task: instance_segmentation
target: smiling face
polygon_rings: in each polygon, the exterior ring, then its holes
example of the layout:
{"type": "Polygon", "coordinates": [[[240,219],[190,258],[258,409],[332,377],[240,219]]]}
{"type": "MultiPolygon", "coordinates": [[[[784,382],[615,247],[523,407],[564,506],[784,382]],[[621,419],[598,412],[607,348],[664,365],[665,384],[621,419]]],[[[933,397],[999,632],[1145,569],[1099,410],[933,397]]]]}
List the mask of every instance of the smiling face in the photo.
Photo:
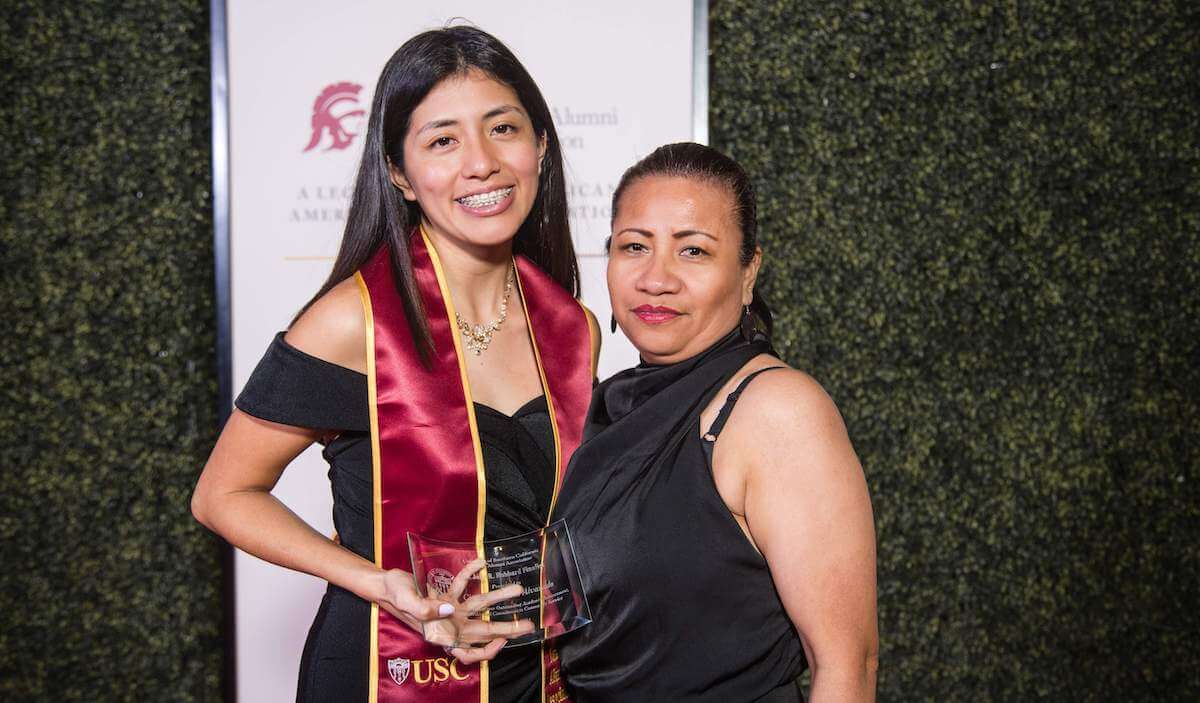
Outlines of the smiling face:
{"type": "Polygon", "coordinates": [[[701,179],[659,175],[643,177],[629,185],[619,199],[610,246],[607,279],[615,319],[646,362],[664,364],[684,360],[706,349],[738,324],[744,306],[750,304],[761,255],[757,252],[751,262],[743,266],[739,260],[742,235],[735,218],[733,195],[724,185],[701,179]]]}
{"type": "Polygon", "coordinates": [[[513,89],[474,69],[461,76],[453,76],[435,86],[413,112],[403,146],[404,168],[390,167],[392,179],[407,200],[419,203],[424,225],[431,238],[440,243],[475,252],[510,246],[512,239],[528,215],[537,196],[540,161],[546,146],[535,132],[530,119],[513,89]]]}

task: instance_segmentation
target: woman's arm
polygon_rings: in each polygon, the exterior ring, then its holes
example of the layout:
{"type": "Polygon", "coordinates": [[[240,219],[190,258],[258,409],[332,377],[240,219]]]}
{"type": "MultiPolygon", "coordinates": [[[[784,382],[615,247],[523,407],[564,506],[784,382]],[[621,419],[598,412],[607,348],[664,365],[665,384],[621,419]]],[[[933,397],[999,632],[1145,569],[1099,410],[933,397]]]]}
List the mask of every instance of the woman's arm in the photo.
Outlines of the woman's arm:
{"type": "Polygon", "coordinates": [[[235,409],[225,426],[201,475],[192,497],[192,511],[197,520],[241,550],[273,563],[317,576],[350,590],[366,600],[378,601],[383,595],[382,572],[372,564],[317,532],[271,494],[284,468],[319,436],[320,432],[261,420],[235,409]]]}
{"type": "MultiPolygon", "coordinates": [[[[423,623],[442,619],[450,614],[441,601],[420,597],[408,572],[381,569],[313,529],[270,493],[284,470],[293,459],[322,435],[322,431],[272,423],[235,410],[223,429],[193,492],[192,511],[197,520],[239,549],[267,561],[322,578],[384,608],[421,633],[423,623]]],[[[365,329],[356,282],[350,279],[331,290],[299,319],[286,336],[287,342],[309,354],[361,372],[366,367],[365,329]]],[[[487,648],[453,650],[464,663],[492,657],[504,643],[505,628],[487,624],[482,628],[471,626],[471,641],[489,641],[487,648]]]]}
{"type": "MultiPolygon", "coordinates": [[[[282,566],[311,574],[348,589],[366,600],[378,601],[383,595],[382,573],[375,566],[317,532],[271,494],[285,467],[320,436],[323,430],[295,427],[259,419],[235,409],[222,431],[197,484],[192,501],[193,515],[203,524],[243,551],[282,566]]],[[[365,370],[365,325],[354,280],[347,280],[314,304],[287,333],[286,341],[312,355],[358,371],[365,370]]]]}
{"type": "Polygon", "coordinates": [[[834,402],[814,380],[799,371],[770,371],[749,384],[721,438],[732,441],[721,455],[732,459],[743,475],[745,519],[755,544],[765,556],[784,605],[801,636],[812,673],[811,703],[874,701],[878,650],[875,543],[872,512],[865,478],[834,402]]]}

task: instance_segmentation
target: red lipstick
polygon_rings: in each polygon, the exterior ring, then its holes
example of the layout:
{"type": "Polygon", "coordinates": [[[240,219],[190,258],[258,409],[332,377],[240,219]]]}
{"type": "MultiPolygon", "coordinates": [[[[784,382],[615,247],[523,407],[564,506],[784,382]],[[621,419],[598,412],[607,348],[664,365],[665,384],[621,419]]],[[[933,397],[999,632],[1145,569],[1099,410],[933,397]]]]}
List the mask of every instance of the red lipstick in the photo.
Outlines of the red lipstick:
{"type": "Polygon", "coordinates": [[[676,318],[682,314],[678,311],[670,307],[662,306],[642,305],[632,309],[632,312],[645,323],[653,325],[663,324],[676,318]]]}

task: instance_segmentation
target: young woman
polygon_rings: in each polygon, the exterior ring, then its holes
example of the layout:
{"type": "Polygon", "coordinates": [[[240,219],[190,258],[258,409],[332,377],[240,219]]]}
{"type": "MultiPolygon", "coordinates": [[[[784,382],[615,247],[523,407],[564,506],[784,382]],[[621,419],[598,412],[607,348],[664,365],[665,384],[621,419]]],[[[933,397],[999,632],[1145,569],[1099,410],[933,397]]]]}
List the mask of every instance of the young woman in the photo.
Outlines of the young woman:
{"type": "Polygon", "coordinates": [[[520,591],[519,586],[464,598],[462,593],[479,562],[462,570],[445,599],[423,598],[412,581],[406,534],[476,543],[520,534],[544,526],[570,455],[578,442],[590,393],[599,338],[590,314],[576,301],[577,271],[567,220],[561,151],[547,105],[528,73],[501,42],[476,28],[454,27],[418,34],[390,58],[378,81],[345,234],[331,277],[285,333],[278,335],[237,400],[194,492],[193,511],[198,520],[247,553],[325,579],[330,584],[311,629],[300,665],[299,701],[447,700],[539,701],[558,692],[557,657],[535,645],[500,651],[507,638],[526,633],[531,623],[486,623],[477,612],[520,591]],[[313,442],[321,442],[330,466],[337,540],[318,534],[269,493],[290,461],[313,442]]]}
{"type": "Polygon", "coordinates": [[[754,290],[762,255],[756,245],[756,205],[749,178],[735,162],[711,148],[692,143],[661,147],[625,173],[615,192],[607,278],[615,321],[640,352],[642,363],[605,381],[595,391],[584,436],[554,513],[570,527],[594,622],[558,642],[568,689],[575,703],[623,701],[801,702],[795,681],[808,663],[812,671],[811,702],[873,701],[877,645],[874,533],[866,482],[833,401],[811,377],[784,364],[769,347],[770,313],[754,290]]]}

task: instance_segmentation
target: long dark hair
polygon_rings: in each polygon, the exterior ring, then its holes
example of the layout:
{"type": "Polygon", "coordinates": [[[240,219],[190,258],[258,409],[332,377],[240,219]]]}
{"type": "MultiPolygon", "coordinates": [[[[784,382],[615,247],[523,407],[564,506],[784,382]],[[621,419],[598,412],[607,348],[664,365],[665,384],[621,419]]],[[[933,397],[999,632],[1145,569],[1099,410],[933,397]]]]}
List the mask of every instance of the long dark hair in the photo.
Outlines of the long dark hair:
{"type": "MultiPolygon", "coordinates": [[[[757,245],[757,213],[756,194],[749,176],[736,161],[712,147],[691,142],[681,142],[661,146],[625,171],[614,191],[611,212],[615,223],[622,193],[634,182],[649,176],[667,176],[706,181],[727,189],[731,196],[735,219],[742,233],[739,260],[743,267],[753,260],[757,245]]],[[[755,315],[769,338],[773,330],[773,315],[762,296],[756,283],[749,312],[755,315]]]]}
{"type": "Polygon", "coordinates": [[[427,362],[434,347],[429,325],[413,275],[409,236],[422,217],[418,203],[406,201],[390,179],[388,161],[404,171],[403,145],[414,110],[440,81],[477,70],[512,88],[529,115],[535,135],[545,140],[546,147],[533,208],[514,236],[513,251],[527,257],[573,295],[579,296],[578,269],[568,222],[562,151],[548,106],[533,79],[511,51],[494,36],[471,26],[453,26],[421,33],[406,41],[385,64],[375,89],[363,151],[339,252],[327,281],[301,311],[360,269],[384,242],[389,244],[398,293],[421,359],[427,362]]]}

